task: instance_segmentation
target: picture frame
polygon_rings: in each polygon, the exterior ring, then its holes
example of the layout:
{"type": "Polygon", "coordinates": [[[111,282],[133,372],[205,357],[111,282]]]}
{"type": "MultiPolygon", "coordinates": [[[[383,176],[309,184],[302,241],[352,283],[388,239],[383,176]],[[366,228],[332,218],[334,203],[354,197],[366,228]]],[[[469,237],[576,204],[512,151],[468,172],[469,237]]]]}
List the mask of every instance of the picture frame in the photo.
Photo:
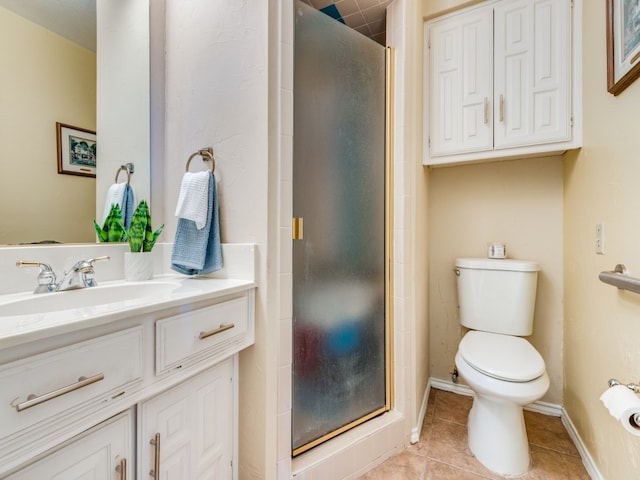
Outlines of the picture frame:
{"type": "Polygon", "coordinates": [[[58,174],[64,174],[75,175],[96,178],[96,132],[86,129],[62,123],[56,121],[57,147],[57,152],[58,174]]]}
{"type": "Polygon", "coordinates": [[[607,90],[616,97],[635,81],[640,75],[640,0],[606,0],[606,15],[607,23],[606,27],[607,47],[607,90]]]}

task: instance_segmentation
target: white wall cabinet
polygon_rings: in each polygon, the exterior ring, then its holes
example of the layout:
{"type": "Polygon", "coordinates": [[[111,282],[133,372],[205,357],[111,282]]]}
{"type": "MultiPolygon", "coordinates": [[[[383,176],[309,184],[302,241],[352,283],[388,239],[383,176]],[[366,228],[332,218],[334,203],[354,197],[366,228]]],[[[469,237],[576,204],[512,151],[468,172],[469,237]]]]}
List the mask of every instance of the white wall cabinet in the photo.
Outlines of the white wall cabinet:
{"type": "Polygon", "coordinates": [[[491,8],[477,9],[435,22],[430,27],[430,54],[429,71],[430,85],[428,109],[431,118],[429,135],[431,156],[437,157],[467,152],[479,152],[493,149],[493,124],[492,120],[493,88],[492,40],[493,32],[493,14],[491,8]]]}
{"type": "Polygon", "coordinates": [[[187,303],[68,334],[36,341],[0,352],[0,477],[14,480],[73,479],[231,480],[237,479],[238,352],[254,343],[255,288],[233,288],[231,293],[192,304],[187,303]]]}
{"type": "Polygon", "coordinates": [[[514,157],[561,154],[568,149],[579,147],[581,141],[580,126],[575,117],[580,113],[573,59],[578,45],[572,34],[572,2],[552,0],[497,0],[483,3],[425,23],[426,52],[425,97],[425,143],[424,164],[433,165],[514,157]]]}

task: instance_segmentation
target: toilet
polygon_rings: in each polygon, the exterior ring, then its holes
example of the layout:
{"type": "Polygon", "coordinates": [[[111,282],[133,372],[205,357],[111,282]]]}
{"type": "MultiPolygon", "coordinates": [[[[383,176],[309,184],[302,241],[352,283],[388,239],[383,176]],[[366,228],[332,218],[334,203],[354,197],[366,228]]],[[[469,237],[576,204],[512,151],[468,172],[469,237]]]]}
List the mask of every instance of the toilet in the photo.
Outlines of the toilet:
{"type": "Polygon", "coordinates": [[[532,335],[538,268],[537,262],[510,259],[458,258],[455,263],[460,323],[469,330],[461,340],[455,358],[455,364],[459,375],[474,392],[474,401],[468,420],[468,445],[475,457],[489,470],[508,477],[523,476],[530,468],[529,448],[522,407],[537,400],[546,393],[550,385],[543,358],[527,340],[520,337],[532,335]]]}

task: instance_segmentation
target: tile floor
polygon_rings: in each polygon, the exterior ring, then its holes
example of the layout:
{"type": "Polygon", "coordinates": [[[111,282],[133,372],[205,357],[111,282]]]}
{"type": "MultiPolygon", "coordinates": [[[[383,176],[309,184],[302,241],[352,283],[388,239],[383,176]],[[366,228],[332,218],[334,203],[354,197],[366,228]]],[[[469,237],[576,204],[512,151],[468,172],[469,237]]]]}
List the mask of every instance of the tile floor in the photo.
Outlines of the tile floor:
{"type": "MultiPolygon", "coordinates": [[[[505,478],[489,471],[474,458],[467,446],[467,416],[472,404],[472,397],[452,393],[432,388],[419,442],[394,456],[357,480],[465,480],[498,479],[505,478]]],[[[525,411],[525,421],[529,438],[532,469],[521,479],[530,480],[589,480],[589,476],[573,443],[561,422],[561,418],[525,411]]]]}

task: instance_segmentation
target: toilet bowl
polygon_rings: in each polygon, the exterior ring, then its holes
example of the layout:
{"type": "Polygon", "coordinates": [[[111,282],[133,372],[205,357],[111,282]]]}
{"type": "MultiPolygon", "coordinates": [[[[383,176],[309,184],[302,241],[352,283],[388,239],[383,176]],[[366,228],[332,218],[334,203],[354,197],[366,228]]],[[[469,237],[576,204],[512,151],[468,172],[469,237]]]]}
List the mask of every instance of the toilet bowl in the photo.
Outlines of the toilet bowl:
{"type": "Polygon", "coordinates": [[[532,261],[458,258],[455,267],[460,323],[469,330],[461,340],[455,358],[458,374],[474,392],[474,400],[468,421],[468,442],[470,450],[485,467],[504,476],[517,477],[527,473],[530,464],[529,449],[522,407],[540,399],[547,391],[550,383],[543,358],[528,341],[520,337],[532,335],[537,281],[538,264],[532,261]]]}
{"type": "Polygon", "coordinates": [[[550,384],[543,360],[538,353],[525,339],[499,334],[475,331],[469,331],[460,343],[455,359],[456,367],[460,376],[474,392],[474,400],[468,421],[468,442],[470,450],[485,467],[499,474],[514,477],[523,475],[528,471],[530,463],[528,440],[524,423],[523,406],[538,400],[546,393],[550,384]]]}

